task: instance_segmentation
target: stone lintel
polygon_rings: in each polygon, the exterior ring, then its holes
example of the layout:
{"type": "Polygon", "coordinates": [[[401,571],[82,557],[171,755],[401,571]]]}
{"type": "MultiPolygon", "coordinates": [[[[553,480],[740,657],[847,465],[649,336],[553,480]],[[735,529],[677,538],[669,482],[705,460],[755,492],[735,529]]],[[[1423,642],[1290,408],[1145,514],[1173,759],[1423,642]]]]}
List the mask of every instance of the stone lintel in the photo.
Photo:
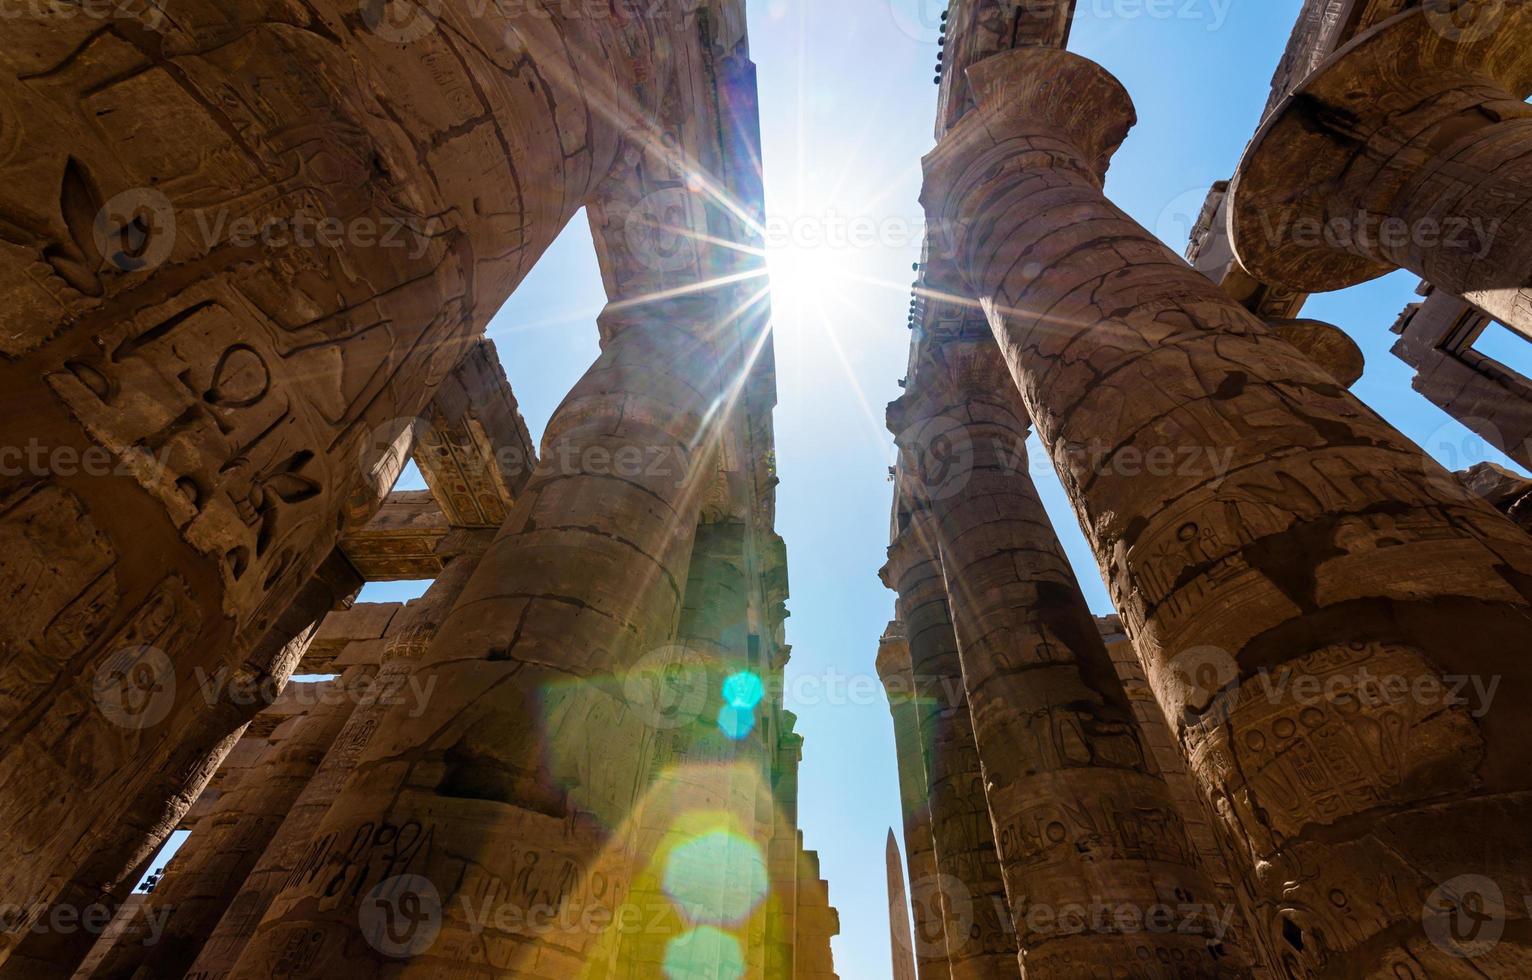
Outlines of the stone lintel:
{"type": "Polygon", "coordinates": [[[436,549],[450,530],[449,520],[431,491],[395,491],[386,499],[376,515],[364,525],[347,532],[340,543],[343,552],[366,581],[397,581],[430,579],[439,574],[443,565],[436,549]]]}
{"type": "Polygon", "coordinates": [[[528,481],[536,464],[536,450],[491,341],[479,340],[438,389],[414,446],[413,457],[449,524],[460,527],[499,527],[505,520],[516,497],[528,481]]]}

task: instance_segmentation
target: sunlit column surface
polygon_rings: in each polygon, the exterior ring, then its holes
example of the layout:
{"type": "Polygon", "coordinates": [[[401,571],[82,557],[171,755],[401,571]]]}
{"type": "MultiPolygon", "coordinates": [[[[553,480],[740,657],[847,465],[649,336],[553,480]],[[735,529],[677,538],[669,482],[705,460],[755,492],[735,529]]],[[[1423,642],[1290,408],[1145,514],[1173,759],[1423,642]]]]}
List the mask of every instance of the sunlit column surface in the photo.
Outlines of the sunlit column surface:
{"type": "Polygon", "coordinates": [[[917,488],[936,519],[929,525],[940,553],[988,806],[1025,975],[1070,980],[1132,972],[1146,962],[1161,963],[1175,976],[1250,977],[1248,957],[1225,938],[1217,896],[1188,835],[1186,825],[1144,744],[1132,707],[1027,469],[1028,420],[992,336],[928,338],[910,392],[889,408],[889,425],[906,457],[907,485],[917,488]],[[1177,920],[1174,929],[1155,924],[1169,915],[1177,920]]]}
{"type": "Polygon", "coordinates": [[[342,966],[347,976],[429,976],[467,959],[519,977],[560,980],[609,967],[617,949],[611,919],[630,893],[625,826],[643,790],[654,741],[652,708],[633,700],[624,683],[630,669],[672,637],[680,614],[702,493],[716,466],[716,441],[725,425],[740,363],[741,327],[721,318],[727,307],[700,295],[607,310],[602,355],[556,412],[545,434],[540,466],[415,674],[431,679],[435,693],[426,711],[413,719],[393,709],[315,837],[334,840],[326,874],[278,893],[232,976],[268,978],[279,966],[292,976],[327,977],[342,966]]]}
{"type": "Polygon", "coordinates": [[[1052,456],[1168,716],[1180,723],[1192,766],[1262,898],[1262,922],[1294,975],[1520,976],[1532,961],[1516,896],[1532,894],[1532,838],[1527,837],[1532,717],[1520,709],[1532,696],[1525,646],[1532,592],[1532,545],[1524,533],[1467,493],[1445,471],[1107,200],[1101,187],[1108,160],[1135,120],[1129,96],[1103,69],[1073,54],[1033,49],[996,56],[970,69],[980,105],[927,159],[925,200],[988,315],[1033,422],[1052,456]],[[1501,944],[1463,960],[1448,927],[1486,904],[1512,919],[1501,944]],[[1453,700],[1454,677],[1498,684],[1494,703],[1453,700]],[[1494,875],[1491,887],[1463,888],[1458,875],[1494,875]],[[1273,684],[1273,671],[1304,684],[1273,684]]]}
{"type": "Polygon", "coordinates": [[[906,626],[926,777],[937,877],[931,883],[914,882],[915,903],[928,901],[941,908],[949,968],[953,980],[1020,977],[1016,943],[1005,904],[1005,895],[947,598],[928,511],[900,515],[901,528],[889,550],[889,562],[882,572],[885,583],[898,593],[897,614],[906,626]]]}

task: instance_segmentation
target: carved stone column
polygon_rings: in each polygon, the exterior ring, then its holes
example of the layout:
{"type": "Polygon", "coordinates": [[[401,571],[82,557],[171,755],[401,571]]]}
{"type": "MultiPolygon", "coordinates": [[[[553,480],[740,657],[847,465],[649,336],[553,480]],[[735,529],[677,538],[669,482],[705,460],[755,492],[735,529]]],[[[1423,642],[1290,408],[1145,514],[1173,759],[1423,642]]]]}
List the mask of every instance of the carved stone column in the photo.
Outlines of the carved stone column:
{"type": "Polygon", "coordinates": [[[201,980],[212,980],[228,975],[276,894],[288,880],[309,880],[323,872],[323,841],[315,841],[313,836],[391,707],[406,703],[411,712],[424,712],[431,694],[409,679],[483,555],[493,532],[452,532],[436,550],[443,560],[443,569],[424,594],[406,607],[404,625],[389,634],[382,656],[382,664],[367,698],[358,703],[310,780],[205,941],[186,974],[201,980]]]}
{"type": "Polygon", "coordinates": [[[915,693],[920,705],[919,724],[926,776],[937,877],[935,891],[939,897],[952,980],[1019,977],[1018,950],[1008,919],[1004,889],[951,617],[930,513],[918,511],[900,518],[903,525],[889,551],[889,562],[882,572],[883,581],[898,593],[897,611],[907,630],[915,693]]]}
{"type": "Polygon", "coordinates": [[[1532,108],[1523,101],[1532,91],[1532,7],[1502,0],[1430,0],[1370,29],[1329,58],[1271,115],[1254,140],[1230,192],[1233,241],[1240,263],[1259,279],[1306,291],[1335,291],[1403,267],[1483,308],[1504,322],[1532,336],[1532,168],[1532,108]]]}
{"type": "Polygon", "coordinates": [[[1054,460],[1166,713],[1179,722],[1196,776],[1257,887],[1265,922],[1293,975],[1518,975],[1532,959],[1513,901],[1488,914],[1515,918],[1506,940],[1470,964],[1437,946],[1441,922],[1475,900],[1445,885],[1466,874],[1486,876],[1505,896],[1532,894],[1532,846],[1527,835],[1532,717],[1512,707],[1532,699],[1525,639],[1532,616],[1532,549],[1524,533],[1457,486],[1450,475],[1107,200],[1101,189],[1106,164],[1135,119],[1128,95],[1103,69],[1073,54],[1032,49],[998,56],[971,68],[980,106],[927,160],[926,203],[947,234],[974,294],[981,298],[1029,414],[1054,460]],[[1494,708],[1449,697],[1452,677],[1499,683],[1494,708]],[[1273,676],[1305,679],[1301,686],[1273,684],[1273,676]]]}
{"type": "Polygon", "coordinates": [[[341,519],[363,516],[387,487],[372,479],[402,420],[411,418],[615,160],[619,135],[652,109],[657,21],[616,11],[611,17],[481,16],[452,4],[397,24],[398,4],[188,1],[172,13],[147,3],[114,7],[103,17],[36,6],[7,19],[0,69],[0,387],[25,406],[26,430],[7,441],[34,449],[21,476],[0,481],[0,591],[17,602],[0,631],[8,656],[0,671],[0,892],[22,907],[44,907],[94,852],[100,799],[114,799],[136,819],[146,786],[182,774],[230,731],[197,692],[196,670],[273,671],[254,648],[335,544],[341,519]],[[126,656],[140,675],[169,663],[175,680],[164,720],[126,732],[95,710],[93,683],[126,656]]]}
{"type": "MultiPolygon", "coordinates": [[[[198,728],[187,732],[170,760],[122,810],[121,815],[80,842],[93,848],[85,859],[62,860],[54,874],[74,873],[43,917],[50,918],[64,909],[104,908],[115,911],[141,880],[144,866],[152,860],[198,798],[248,724],[265,705],[260,697],[219,697],[227,690],[250,692],[281,689],[304,656],[321,620],[331,611],[349,603],[363,583],[338,550],[329,556],[259,643],[251,660],[269,665],[269,673],[214,670],[192,676],[198,699],[216,702],[217,709],[201,715],[198,728]],[[227,733],[204,748],[220,731],[227,733]]],[[[49,976],[68,977],[93,946],[86,930],[63,931],[48,929],[29,932],[0,967],[0,978],[35,980],[49,976]]],[[[130,732],[141,722],[155,717],[176,684],[150,662],[146,681],[125,701],[97,700],[96,709],[130,732]]]]}
{"type": "Polygon", "coordinates": [[[915,931],[913,951],[921,980],[948,980],[952,974],[947,958],[944,924],[940,911],[938,877],[931,820],[931,804],[922,746],[921,709],[912,671],[910,648],[905,623],[892,621],[880,639],[876,666],[890,704],[896,748],[901,805],[904,818],[903,832],[908,852],[910,895],[915,931]]]}
{"type": "Polygon", "coordinates": [[[1181,977],[1250,977],[1248,956],[1223,942],[1219,897],[1201,869],[1183,819],[1146,748],[1131,705],[1027,468],[1028,420],[992,337],[927,338],[911,392],[890,406],[887,418],[912,471],[927,475],[949,466],[944,479],[926,483],[957,640],[963,681],[1024,975],[1070,980],[1131,974],[1150,961],[1181,977]],[[1176,920],[1175,929],[1155,924],[1168,916],[1176,920]]]}
{"type": "Polygon", "coordinates": [[[554,980],[612,966],[615,933],[591,927],[588,916],[611,917],[628,897],[628,872],[622,832],[643,787],[654,735],[645,705],[630,703],[623,688],[627,672],[673,635],[684,599],[684,585],[703,492],[716,469],[715,449],[744,350],[736,331],[718,320],[722,301],[694,296],[607,310],[602,355],[555,414],[547,430],[542,463],[416,672],[436,685],[428,710],[414,719],[394,708],[315,836],[325,872],[279,893],[231,975],[265,980],[280,968],[290,976],[427,976],[469,960],[515,976],[554,980]]]}
{"type": "Polygon", "coordinates": [[[334,681],[288,685],[282,698],[304,706],[302,712],[281,722],[270,736],[259,760],[243,775],[234,790],[221,797],[177,853],[141,911],[119,937],[114,948],[92,974],[93,980],[128,980],[141,976],[181,977],[190,966],[202,944],[247,877],[355,707],[354,689],[369,678],[373,668],[355,667],[334,681]]]}
{"type": "Polygon", "coordinates": [[[637,980],[666,975],[726,976],[733,965],[748,966],[748,932],[767,915],[769,895],[768,849],[772,826],[757,824],[757,798],[767,794],[755,704],[748,732],[741,718],[726,710],[725,681],[748,670],[750,585],[744,570],[745,526],[735,522],[699,526],[674,645],[645,666],[645,699],[656,705],[654,747],[645,783],[646,793],[633,819],[631,845],[635,865],[629,902],[640,924],[622,934],[617,976],[637,980]],[[699,923],[729,935],[715,943],[688,944],[686,934],[699,923]]]}

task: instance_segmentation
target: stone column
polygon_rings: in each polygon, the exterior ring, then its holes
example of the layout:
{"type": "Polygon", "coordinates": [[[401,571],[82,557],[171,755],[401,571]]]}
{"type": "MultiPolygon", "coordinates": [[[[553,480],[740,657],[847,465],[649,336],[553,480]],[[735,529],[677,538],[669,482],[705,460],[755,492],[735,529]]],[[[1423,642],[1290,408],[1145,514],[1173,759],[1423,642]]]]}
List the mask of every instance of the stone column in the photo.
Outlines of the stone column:
{"type": "Polygon", "coordinates": [[[904,820],[903,830],[908,852],[910,895],[915,930],[913,950],[922,980],[946,980],[951,976],[937,884],[938,878],[931,821],[931,805],[924,759],[921,710],[911,666],[910,647],[904,622],[891,621],[880,640],[876,666],[890,704],[896,748],[900,797],[904,820]]]}
{"type": "Polygon", "coordinates": [[[769,709],[769,701],[750,706],[750,729],[724,698],[726,680],[748,670],[750,588],[744,568],[745,525],[724,523],[699,526],[674,645],[646,664],[637,682],[645,689],[640,699],[656,705],[654,746],[644,796],[632,822],[631,848],[635,865],[629,904],[635,910],[638,926],[622,933],[617,976],[636,980],[665,975],[734,976],[734,968],[748,968],[750,928],[766,914],[769,895],[767,846],[757,822],[757,796],[764,794],[758,714],[769,709]],[[698,925],[712,933],[707,943],[688,935],[698,925]]]}
{"type": "Polygon", "coordinates": [[[1181,727],[1196,776],[1258,889],[1266,928],[1295,975],[1372,975],[1425,970],[1432,978],[1525,973],[1532,944],[1508,939],[1469,965],[1436,945],[1443,921],[1484,904],[1522,924],[1524,911],[1452,884],[1463,875],[1484,875],[1504,896],[1532,894],[1532,850],[1525,829],[1532,797],[1532,717],[1512,707],[1532,700],[1532,676],[1521,652],[1532,615],[1532,546],[1524,533],[1461,489],[1439,466],[1106,199],[1101,189],[1106,164],[1135,119],[1128,95],[1103,69],[1073,54],[1032,49],[996,56],[969,70],[982,95],[978,109],[927,158],[926,200],[991,322],[1027,408],[1063,480],[1163,707],[1181,727]],[[1459,703],[1446,693],[1451,677],[1499,683],[1494,703],[1459,703]],[[1304,678],[1298,690],[1271,677],[1304,678]]]}
{"type": "Polygon", "coordinates": [[[885,851],[890,924],[890,942],[892,962],[892,980],[917,980],[913,938],[910,926],[910,910],[905,883],[905,870],[894,829],[889,829],[885,851]]]}
{"type": "MultiPolygon", "coordinates": [[[[45,907],[95,850],[102,798],[133,812],[150,784],[180,775],[238,725],[219,728],[195,687],[196,670],[271,671],[252,650],[333,547],[341,526],[377,504],[376,450],[428,404],[432,391],[613,164],[621,134],[655,107],[659,18],[477,15],[455,6],[400,24],[386,16],[410,5],[323,0],[301,7],[263,2],[237,9],[217,0],[189,0],[172,15],[151,4],[112,10],[108,21],[38,7],[8,19],[0,69],[0,295],[0,387],[24,412],[37,449],[23,475],[0,481],[0,594],[14,597],[16,613],[0,626],[7,662],[0,666],[0,894],[25,907],[45,907]],[[96,680],[127,657],[138,672],[173,670],[176,682],[163,721],[126,732],[93,708],[96,680]]],[[[0,960],[14,945],[0,936],[0,960]]]]}
{"type": "Polygon", "coordinates": [[[718,316],[726,301],[695,295],[607,310],[602,355],[555,414],[548,428],[541,465],[433,643],[417,675],[434,684],[431,706],[418,718],[393,708],[314,838],[335,841],[314,881],[291,883],[275,899],[231,976],[264,979],[281,969],[291,976],[427,976],[467,958],[517,976],[554,980],[612,966],[613,936],[581,924],[587,915],[612,915],[627,898],[629,878],[620,838],[642,788],[654,736],[645,705],[630,704],[623,691],[626,672],[674,635],[703,492],[716,468],[715,451],[746,344],[718,316]]]}
{"type": "Polygon", "coordinates": [[[269,737],[261,759],[244,774],[236,788],[220,798],[179,850],[140,913],[119,936],[116,946],[93,973],[93,980],[128,980],[141,976],[181,977],[190,966],[202,944],[236,894],[335,739],[355,705],[355,688],[369,679],[373,669],[357,667],[334,681],[287,685],[282,698],[304,706],[303,713],[282,721],[269,737]]]}
{"type": "Polygon", "coordinates": [[[798,825],[798,774],[802,756],[803,738],[792,731],[795,719],[790,712],[784,712],[784,726],[778,741],[773,776],[776,822],[768,853],[768,876],[771,896],[765,965],[767,977],[792,976],[797,952],[798,865],[799,838],[798,825]]]}
{"type": "Polygon", "coordinates": [[[1532,88],[1532,9],[1522,2],[1432,0],[1371,28],[1328,59],[1270,116],[1253,141],[1230,192],[1233,242],[1240,263],[1259,279],[1310,292],[1344,288],[1400,268],[1410,269],[1439,287],[1469,300],[1532,337],[1532,120],[1532,109],[1524,101],[1532,88]]]}
{"type": "MultiPolygon", "coordinates": [[[[227,666],[190,678],[199,702],[215,701],[218,709],[202,714],[197,729],[187,732],[169,761],[110,825],[98,829],[80,843],[93,848],[87,858],[63,860],[55,873],[74,870],[76,876],[59,891],[45,919],[64,909],[105,909],[109,915],[133,892],[144,870],[188,812],[264,703],[259,697],[219,698],[220,693],[235,687],[243,691],[281,689],[304,655],[321,621],[331,611],[349,603],[363,583],[338,549],[328,558],[258,644],[250,662],[268,664],[267,672],[231,671],[227,666]]],[[[26,980],[69,976],[91,949],[91,935],[85,930],[63,932],[51,929],[29,932],[0,967],[0,978],[26,980]]],[[[115,700],[123,691],[111,689],[112,700],[100,701],[109,688],[99,687],[96,709],[129,732],[155,719],[178,683],[151,663],[135,665],[148,673],[125,699],[115,700]]]]}
{"type": "Polygon", "coordinates": [[[438,548],[444,567],[427,591],[401,614],[405,624],[387,636],[380,668],[368,696],[360,700],[257,863],[205,941],[185,974],[197,980],[214,980],[229,974],[274,896],[289,880],[309,881],[326,867],[320,860],[327,842],[313,836],[391,707],[407,703],[411,712],[424,712],[429,693],[409,680],[483,554],[492,532],[452,532],[438,548]]]}
{"type": "MultiPolygon", "coordinates": [[[[914,690],[920,706],[919,725],[926,774],[937,877],[933,885],[944,920],[947,958],[953,980],[1019,977],[1018,951],[1007,913],[1005,894],[946,592],[936,551],[935,529],[929,511],[901,515],[899,529],[881,577],[898,594],[897,611],[907,630],[914,690]]],[[[913,901],[922,902],[918,886],[913,901]]]]}
{"type": "Polygon", "coordinates": [[[1184,821],[1144,744],[1131,704],[1027,468],[1028,419],[992,336],[927,339],[910,393],[889,407],[889,423],[913,473],[943,477],[909,481],[925,490],[939,547],[986,795],[1024,975],[1073,980],[1132,973],[1146,962],[1166,963],[1168,972],[1195,977],[1249,977],[1249,956],[1222,943],[1218,894],[1201,869],[1184,821]],[[1157,923],[1167,915],[1177,921],[1173,929],[1157,923]]]}

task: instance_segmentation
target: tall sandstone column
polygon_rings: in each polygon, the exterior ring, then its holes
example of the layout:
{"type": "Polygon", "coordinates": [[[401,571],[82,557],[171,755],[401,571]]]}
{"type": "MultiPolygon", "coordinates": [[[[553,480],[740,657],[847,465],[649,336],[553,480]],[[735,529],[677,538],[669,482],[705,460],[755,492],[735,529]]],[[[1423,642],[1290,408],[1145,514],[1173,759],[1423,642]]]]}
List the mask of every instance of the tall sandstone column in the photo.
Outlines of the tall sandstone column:
{"type": "MultiPolygon", "coordinates": [[[[111,8],[109,20],[40,6],[7,18],[0,67],[0,378],[8,445],[37,447],[23,475],[0,481],[0,588],[18,611],[0,626],[6,661],[0,672],[0,892],[21,908],[44,908],[92,855],[102,798],[137,810],[148,787],[191,770],[238,722],[197,695],[197,670],[276,675],[257,644],[333,547],[343,520],[363,520],[387,485],[373,478],[403,419],[414,418],[505,298],[609,170],[622,134],[648,115],[667,68],[654,65],[657,24],[632,13],[566,18],[524,5],[516,16],[434,5],[407,25],[390,18],[405,4],[189,0],[172,13],[150,4],[111,8]],[[125,730],[96,709],[94,684],[122,660],[170,697],[162,720],[125,730]]],[[[29,923],[7,922],[0,960],[29,923]]]]}
{"type": "Polygon", "coordinates": [[[1532,109],[1524,100],[1532,93],[1532,6],[1504,0],[1431,0],[1371,28],[1325,61],[1276,109],[1254,139],[1230,191],[1232,239],[1241,265],[1260,279],[1307,292],[1338,290],[1404,267],[1532,337],[1532,109]]]}
{"type": "Polygon", "coordinates": [[[1251,876],[1290,976],[1522,976],[1532,961],[1524,914],[1509,896],[1532,894],[1530,716],[1514,707],[1532,700],[1532,671],[1522,653],[1532,617],[1532,544],[1519,529],[1462,490],[1448,473],[1104,198],[1102,183],[1108,160],[1135,120],[1130,98],[1105,70],[1071,53],[1029,49],[993,57],[969,69],[979,106],[928,158],[925,199],[990,320],[1030,415],[1054,460],[1167,715],[1179,721],[1197,778],[1251,876]],[[1446,924],[1473,914],[1512,918],[1503,941],[1471,962],[1449,954],[1446,924]],[[1441,686],[1450,676],[1500,682],[1494,705],[1454,703],[1441,686]],[[1465,873],[1490,876],[1506,899],[1449,884],[1465,873]],[[1285,672],[1304,684],[1276,686],[1267,672],[1285,672]]]}
{"type": "Polygon", "coordinates": [[[931,804],[924,758],[920,705],[911,664],[910,647],[905,623],[896,620],[889,623],[880,640],[876,666],[890,704],[896,748],[899,786],[908,859],[909,894],[915,931],[912,948],[921,980],[948,980],[952,974],[947,958],[945,931],[936,884],[938,879],[931,820],[931,804]]]}
{"type": "Polygon", "coordinates": [[[629,669],[675,635],[703,490],[716,469],[716,444],[746,348],[735,326],[720,321],[727,300],[696,295],[607,310],[602,355],[550,420],[540,466],[416,672],[435,684],[429,710],[415,719],[394,708],[317,833],[337,840],[323,873],[279,893],[233,972],[233,977],[425,977],[466,963],[520,977],[554,980],[610,968],[616,950],[610,933],[589,925],[618,910],[629,892],[624,828],[643,786],[654,735],[642,706],[627,702],[622,684],[629,669]]]}
{"type": "Polygon", "coordinates": [[[270,842],[355,707],[355,691],[372,677],[372,667],[353,667],[335,681],[289,685],[284,694],[307,706],[302,714],[284,721],[270,736],[270,745],[234,791],[222,796],[178,852],[141,912],[118,939],[115,948],[94,971],[93,980],[128,980],[140,976],[180,977],[270,842]],[[149,919],[157,920],[152,932],[147,928],[149,919]]]}
{"type": "Polygon", "coordinates": [[[889,551],[889,562],[882,573],[885,584],[898,592],[897,610],[907,629],[914,689],[920,705],[919,722],[927,782],[937,877],[934,889],[940,897],[948,962],[953,980],[1020,977],[1015,939],[1008,920],[1005,894],[954,634],[930,512],[918,511],[900,517],[903,525],[889,551]]]}
{"type": "Polygon", "coordinates": [[[634,927],[622,932],[617,976],[637,980],[667,975],[667,965],[680,975],[731,976],[730,965],[748,966],[747,929],[765,917],[768,886],[766,848],[772,824],[757,825],[757,797],[765,792],[760,725],[744,735],[723,717],[725,682],[748,668],[750,588],[743,566],[745,526],[733,522],[699,526],[673,653],[655,665],[669,687],[655,700],[664,713],[655,719],[655,742],[645,796],[635,816],[632,846],[636,866],[629,903],[635,911],[634,927]],[[728,941],[687,944],[684,936],[694,924],[729,933],[728,941]]]}
{"type": "Polygon", "coordinates": [[[1250,977],[1248,957],[1222,942],[1217,893],[1201,869],[1182,818],[1144,745],[1130,702],[1027,469],[1028,420],[992,336],[927,338],[910,392],[889,407],[889,425],[917,473],[948,469],[943,479],[915,479],[929,494],[987,800],[1025,975],[1070,980],[1128,974],[1153,961],[1178,977],[1250,977]]]}
{"type": "Polygon", "coordinates": [[[437,549],[443,556],[443,569],[424,594],[406,607],[404,625],[387,638],[371,697],[357,704],[327,754],[292,807],[266,849],[204,941],[186,975],[191,980],[214,980],[228,975],[277,892],[289,881],[311,879],[324,870],[324,858],[336,841],[314,835],[347,778],[354,772],[360,755],[376,735],[391,706],[407,702],[411,711],[425,711],[428,693],[408,680],[483,556],[491,532],[454,531],[437,549]]]}

